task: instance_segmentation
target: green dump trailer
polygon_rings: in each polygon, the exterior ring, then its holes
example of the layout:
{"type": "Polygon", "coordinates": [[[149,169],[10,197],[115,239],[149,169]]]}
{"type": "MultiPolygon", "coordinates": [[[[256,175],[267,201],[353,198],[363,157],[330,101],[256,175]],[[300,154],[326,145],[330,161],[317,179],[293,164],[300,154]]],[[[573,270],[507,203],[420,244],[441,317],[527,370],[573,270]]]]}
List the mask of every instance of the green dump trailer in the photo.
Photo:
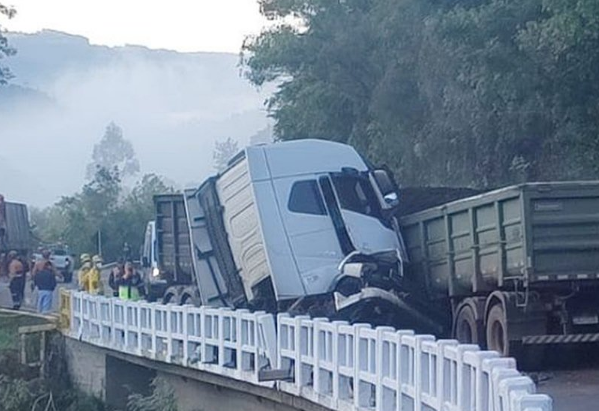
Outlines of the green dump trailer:
{"type": "Polygon", "coordinates": [[[529,183],[505,188],[449,203],[405,216],[400,220],[409,258],[404,276],[405,285],[420,302],[423,310],[445,327],[447,333],[464,342],[477,343],[511,356],[527,345],[593,342],[599,341],[599,181],[573,182],[529,183]]]}

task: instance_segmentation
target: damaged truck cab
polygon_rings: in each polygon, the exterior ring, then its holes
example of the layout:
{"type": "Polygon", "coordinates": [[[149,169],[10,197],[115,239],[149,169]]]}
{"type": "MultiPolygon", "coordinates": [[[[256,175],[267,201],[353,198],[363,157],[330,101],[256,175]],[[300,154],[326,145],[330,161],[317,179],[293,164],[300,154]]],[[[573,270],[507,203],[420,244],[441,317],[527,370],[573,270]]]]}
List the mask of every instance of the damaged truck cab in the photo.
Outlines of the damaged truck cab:
{"type": "MultiPolygon", "coordinates": [[[[201,304],[215,306],[246,307],[271,311],[287,311],[334,317],[340,312],[380,300],[395,298],[393,290],[400,284],[405,252],[394,214],[398,199],[395,185],[388,171],[372,169],[351,146],[320,140],[303,140],[248,147],[231,160],[226,170],[204,182],[198,189],[186,190],[183,196],[190,239],[196,297],[201,304]],[[372,287],[376,292],[363,292],[372,287]]],[[[157,232],[158,250],[163,249],[168,238],[157,232]]],[[[157,215],[157,226],[160,230],[161,216],[157,215]]]]}

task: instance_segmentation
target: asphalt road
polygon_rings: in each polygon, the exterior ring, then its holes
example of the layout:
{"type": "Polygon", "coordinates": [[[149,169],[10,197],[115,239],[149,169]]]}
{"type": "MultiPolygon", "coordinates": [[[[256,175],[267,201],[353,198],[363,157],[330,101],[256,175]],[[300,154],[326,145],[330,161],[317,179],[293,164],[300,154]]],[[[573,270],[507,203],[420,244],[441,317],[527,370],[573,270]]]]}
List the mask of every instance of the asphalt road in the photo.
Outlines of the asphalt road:
{"type": "MultiPolygon", "coordinates": [[[[9,288],[9,283],[4,279],[0,279],[0,308],[12,308],[12,300],[9,288]]],[[[25,300],[22,309],[30,311],[36,311],[37,291],[32,292],[30,288],[30,283],[29,280],[25,288],[25,300]]],[[[53,301],[53,307],[56,312],[58,310],[59,298],[59,293],[61,288],[73,289],[77,288],[75,280],[72,284],[67,284],[59,283],[55,291],[53,301]]]]}
{"type": "MultiPolygon", "coordinates": [[[[554,411],[590,411],[599,410],[599,344],[585,346],[569,347],[552,347],[547,350],[542,372],[531,372],[527,374],[537,382],[538,392],[550,395],[554,400],[554,411]]],[[[0,307],[8,308],[12,306],[10,293],[7,282],[0,280],[0,307]]],[[[29,283],[26,287],[25,305],[23,309],[35,311],[35,293],[30,292],[29,283]]],[[[53,304],[57,311],[59,300],[58,296],[59,288],[76,289],[76,281],[71,284],[60,284],[55,293],[53,304]]],[[[103,272],[103,279],[106,284],[107,273],[103,272]]],[[[108,289],[107,283],[104,289],[108,289]]]]}
{"type": "Polygon", "coordinates": [[[590,344],[588,345],[549,347],[547,350],[542,372],[534,373],[530,375],[537,383],[538,392],[550,395],[554,400],[554,411],[590,411],[599,410],[599,344],[590,344]]]}

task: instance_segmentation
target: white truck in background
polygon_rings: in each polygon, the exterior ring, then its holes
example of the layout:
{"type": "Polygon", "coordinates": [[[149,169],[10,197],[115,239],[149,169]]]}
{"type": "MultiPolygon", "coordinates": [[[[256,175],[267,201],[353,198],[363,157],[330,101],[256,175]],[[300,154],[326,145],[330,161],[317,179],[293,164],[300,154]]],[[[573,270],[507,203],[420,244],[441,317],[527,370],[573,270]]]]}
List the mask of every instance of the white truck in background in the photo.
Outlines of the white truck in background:
{"type": "Polygon", "coordinates": [[[335,317],[343,311],[343,317],[358,320],[363,317],[371,319],[375,313],[383,323],[391,322],[377,313],[396,315],[409,308],[398,298],[405,252],[394,213],[398,200],[397,188],[385,169],[373,169],[351,146],[322,140],[295,141],[248,147],[232,159],[225,171],[206,180],[198,189],[186,190],[184,194],[156,196],[156,222],[148,226],[142,260],[146,270],[146,280],[149,296],[169,302],[262,309],[273,312],[287,311],[335,317]],[[380,308],[390,304],[394,309],[380,308]]]}

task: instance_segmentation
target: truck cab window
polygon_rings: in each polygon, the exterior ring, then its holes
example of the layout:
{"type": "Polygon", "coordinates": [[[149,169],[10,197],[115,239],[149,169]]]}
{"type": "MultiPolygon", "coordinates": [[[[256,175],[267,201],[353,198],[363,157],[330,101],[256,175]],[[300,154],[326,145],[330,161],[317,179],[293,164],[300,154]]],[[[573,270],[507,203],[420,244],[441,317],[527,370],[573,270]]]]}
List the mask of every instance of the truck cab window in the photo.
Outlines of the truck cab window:
{"type": "Polygon", "coordinates": [[[316,215],[326,215],[326,211],[322,197],[322,196],[315,180],[306,180],[294,183],[290,195],[288,205],[288,209],[293,212],[316,215]]]}
{"type": "Polygon", "coordinates": [[[369,181],[357,175],[349,175],[339,174],[332,177],[333,183],[342,209],[366,215],[380,219],[382,218],[380,206],[377,202],[377,198],[369,181]]]}

